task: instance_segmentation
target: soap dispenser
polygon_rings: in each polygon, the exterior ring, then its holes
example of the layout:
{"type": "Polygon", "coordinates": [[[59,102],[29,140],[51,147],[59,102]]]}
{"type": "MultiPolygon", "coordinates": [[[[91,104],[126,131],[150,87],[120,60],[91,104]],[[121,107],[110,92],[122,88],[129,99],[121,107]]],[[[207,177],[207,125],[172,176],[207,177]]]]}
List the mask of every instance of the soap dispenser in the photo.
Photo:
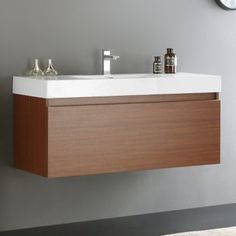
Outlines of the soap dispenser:
{"type": "Polygon", "coordinates": [[[177,57],[175,53],[174,53],[172,48],[167,48],[167,53],[165,55],[165,73],[168,73],[173,74],[177,72],[177,57]]]}

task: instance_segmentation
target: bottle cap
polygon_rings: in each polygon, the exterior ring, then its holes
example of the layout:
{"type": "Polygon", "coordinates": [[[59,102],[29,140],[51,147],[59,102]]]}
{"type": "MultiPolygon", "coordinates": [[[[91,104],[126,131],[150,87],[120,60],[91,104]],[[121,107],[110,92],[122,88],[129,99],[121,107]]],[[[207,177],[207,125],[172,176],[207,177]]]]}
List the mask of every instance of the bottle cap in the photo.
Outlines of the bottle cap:
{"type": "Polygon", "coordinates": [[[167,48],[167,53],[173,53],[173,48],[167,48]]]}
{"type": "Polygon", "coordinates": [[[159,56],[155,56],[155,60],[157,61],[161,61],[161,57],[159,56]]]}

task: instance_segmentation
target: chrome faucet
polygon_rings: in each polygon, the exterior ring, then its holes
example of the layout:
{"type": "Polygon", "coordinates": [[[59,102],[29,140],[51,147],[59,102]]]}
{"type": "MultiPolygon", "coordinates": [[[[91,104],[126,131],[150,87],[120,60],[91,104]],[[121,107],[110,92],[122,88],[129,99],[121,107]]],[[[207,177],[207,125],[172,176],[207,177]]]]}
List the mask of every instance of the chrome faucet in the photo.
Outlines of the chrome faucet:
{"type": "Polygon", "coordinates": [[[105,75],[110,75],[111,73],[111,60],[116,60],[120,58],[119,56],[115,56],[111,55],[111,50],[107,49],[102,49],[102,74],[105,75]]]}

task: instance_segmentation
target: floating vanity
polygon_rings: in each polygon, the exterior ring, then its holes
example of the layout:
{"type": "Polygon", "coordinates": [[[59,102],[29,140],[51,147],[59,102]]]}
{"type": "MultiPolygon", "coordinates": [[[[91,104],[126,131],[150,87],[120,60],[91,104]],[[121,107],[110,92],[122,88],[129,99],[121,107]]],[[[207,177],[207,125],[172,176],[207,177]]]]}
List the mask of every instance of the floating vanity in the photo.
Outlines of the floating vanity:
{"type": "Polygon", "coordinates": [[[217,76],[181,73],[173,75],[154,75],[150,74],[99,76],[60,76],[53,78],[43,78],[39,79],[27,77],[14,77],[13,82],[14,104],[14,167],[47,177],[54,177],[73,176],[164,168],[210,164],[216,164],[220,162],[220,102],[218,96],[221,90],[221,78],[217,76]]]}

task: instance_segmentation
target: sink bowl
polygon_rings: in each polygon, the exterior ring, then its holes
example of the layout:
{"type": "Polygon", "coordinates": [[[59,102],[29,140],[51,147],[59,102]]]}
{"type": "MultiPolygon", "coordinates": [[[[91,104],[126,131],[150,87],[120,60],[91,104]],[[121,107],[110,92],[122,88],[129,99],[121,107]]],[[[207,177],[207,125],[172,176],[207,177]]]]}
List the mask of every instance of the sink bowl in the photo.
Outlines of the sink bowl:
{"type": "Polygon", "coordinates": [[[176,74],[162,74],[158,75],[150,74],[128,74],[106,75],[64,75],[52,77],[13,77],[13,93],[16,94],[44,98],[48,99],[53,98],[91,97],[122,96],[147,95],[170,94],[193,93],[198,93],[221,92],[221,76],[184,73],[178,73],[176,74]]]}
{"type": "Polygon", "coordinates": [[[46,80],[95,80],[114,79],[131,79],[146,78],[150,78],[161,77],[161,75],[145,74],[113,74],[109,75],[67,75],[51,76],[33,77],[27,77],[31,79],[46,80]]]}

